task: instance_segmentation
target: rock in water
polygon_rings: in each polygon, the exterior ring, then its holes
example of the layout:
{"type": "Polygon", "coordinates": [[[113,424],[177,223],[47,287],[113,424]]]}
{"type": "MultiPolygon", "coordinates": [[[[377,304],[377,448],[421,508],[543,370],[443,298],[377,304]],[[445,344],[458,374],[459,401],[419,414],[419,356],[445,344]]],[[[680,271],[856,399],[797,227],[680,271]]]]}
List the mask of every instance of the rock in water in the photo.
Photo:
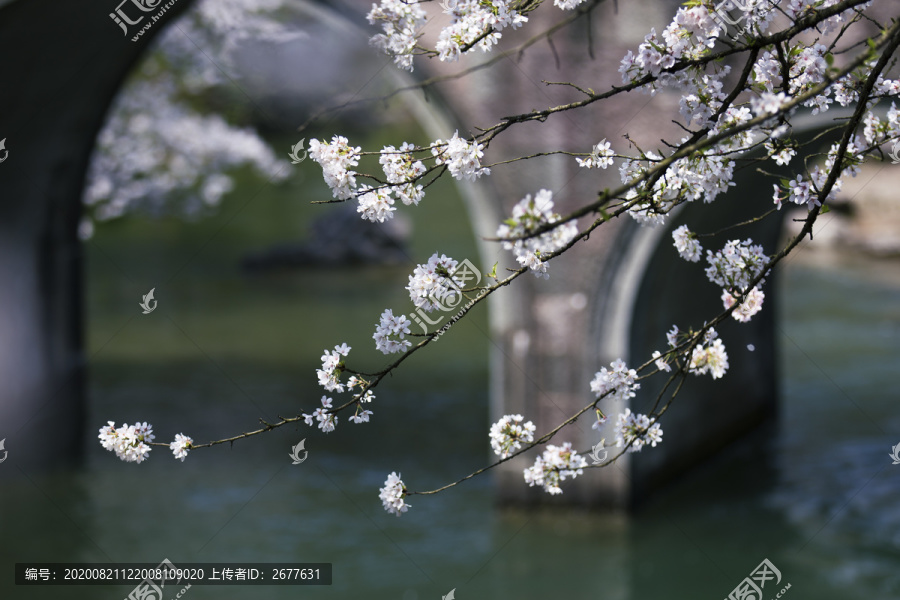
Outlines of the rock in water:
{"type": "Polygon", "coordinates": [[[412,228],[410,220],[407,216],[395,213],[395,217],[383,223],[374,223],[361,219],[352,203],[344,203],[313,220],[307,241],[303,242],[277,244],[259,252],[247,255],[242,262],[242,267],[250,271],[259,271],[282,268],[315,267],[320,266],[327,267],[361,265],[396,265],[410,262],[407,246],[412,228]]]}

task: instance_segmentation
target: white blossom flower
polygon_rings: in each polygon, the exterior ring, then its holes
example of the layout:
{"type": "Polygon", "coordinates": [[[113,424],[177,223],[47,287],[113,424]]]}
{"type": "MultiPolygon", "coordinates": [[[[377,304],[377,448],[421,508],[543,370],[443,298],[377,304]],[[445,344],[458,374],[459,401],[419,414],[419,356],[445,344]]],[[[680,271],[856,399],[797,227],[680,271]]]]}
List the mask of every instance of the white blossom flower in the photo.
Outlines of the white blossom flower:
{"type": "Polygon", "coordinates": [[[328,391],[334,391],[340,393],[344,391],[344,384],[340,382],[340,377],[343,370],[342,362],[342,358],[348,355],[350,348],[346,343],[343,343],[332,351],[326,349],[321,357],[322,367],[316,370],[319,384],[328,391]]]}
{"type": "Polygon", "coordinates": [[[428,312],[438,309],[444,310],[457,304],[461,298],[461,292],[458,284],[452,277],[459,262],[442,254],[434,253],[425,264],[417,264],[413,274],[409,276],[409,284],[405,289],[409,292],[411,300],[417,308],[421,308],[428,312]]]}
{"type": "MultiPolygon", "coordinates": [[[[568,221],[538,235],[510,242],[506,241],[500,243],[504,250],[512,250],[519,264],[530,269],[534,275],[540,278],[548,278],[547,266],[542,256],[560,250],[572,241],[578,232],[576,221],[568,221]]],[[[552,192],[543,188],[533,197],[529,194],[514,206],[511,218],[497,228],[497,236],[503,238],[517,237],[527,235],[546,225],[559,223],[561,216],[553,212],[552,192]]]]}
{"type": "Polygon", "coordinates": [[[336,199],[348,199],[354,194],[356,187],[356,172],[348,168],[357,165],[360,157],[361,147],[350,147],[347,138],[335,135],[330,143],[325,143],[313,138],[309,143],[309,157],[323,168],[323,176],[336,199]]]}
{"type": "Polygon", "coordinates": [[[751,107],[754,114],[758,116],[765,115],[776,114],[787,100],[787,97],[783,91],[776,94],[771,92],[763,92],[757,97],[751,98],[751,107]]]}
{"type": "Polygon", "coordinates": [[[671,330],[667,332],[666,336],[668,345],[672,348],[677,347],[678,343],[679,329],[677,325],[673,325],[671,330]]]}
{"type": "Polygon", "coordinates": [[[709,280],[723,288],[730,289],[744,290],[750,286],[750,282],[766,270],[770,258],[765,254],[761,245],[753,245],[751,238],[741,242],[737,240],[731,240],[720,250],[715,253],[707,250],[707,261],[710,265],[706,270],[706,274],[709,280]]]}
{"type": "Polygon", "coordinates": [[[490,169],[481,166],[480,159],[483,155],[483,145],[475,142],[469,143],[459,137],[457,130],[451,139],[445,142],[439,139],[431,144],[431,151],[434,156],[437,165],[446,164],[453,178],[460,180],[474,181],[481,176],[490,174],[490,169]]]}
{"type": "Polygon", "coordinates": [[[663,432],[659,424],[644,414],[633,414],[630,409],[626,408],[625,412],[619,415],[615,429],[616,443],[617,447],[624,447],[631,443],[626,452],[639,452],[645,444],[654,447],[662,441],[663,432]]]}
{"type": "Polygon", "coordinates": [[[365,422],[369,422],[369,417],[374,413],[370,410],[362,410],[349,417],[350,421],[358,424],[365,422]]]}
{"type": "Polygon", "coordinates": [[[591,168],[598,167],[604,169],[614,164],[614,160],[615,152],[610,149],[610,144],[605,138],[594,146],[590,155],[585,158],[576,158],[576,161],[580,167],[591,168]]]}
{"type": "Polygon", "coordinates": [[[183,462],[192,446],[193,442],[193,439],[180,433],[175,435],[175,440],[169,444],[175,458],[180,460],[183,462]]]}
{"type": "Polygon", "coordinates": [[[602,427],[608,420],[608,416],[604,415],[600,409],[595,408],[595,411],[597,419],[592,425],[592,429],[598,430],[599,431],[602,427]]]}
{"type": "Polygon", "coordinates": [[[729,366],[727,353],[721,339],[717,338],[717,335],[714,329],[710,328],[707,333],[703,344],[699,344],[694,347],[689,365],[689,370],[697,375],[702,375],[708,373],[715,379],[723,377],[729,366]]]}
{"type": "Polygon", "coordinates": [[[406,494],[406,487],[399,474],[393,471],[387,478],[384,485],[380,490],[379,496],[382,501],[385,510],[390,513],[398,516],[407,511],[410,505],[405,502],[404,498],[406,494]]]}
{"type": "Polygon", "coordinates": [[[702,254],[703,249],[694,233],[690,231],[686,225],[682,225],[673,231],[672,235],[675,247],[681,257],[686,260],[692,262],[698,262],[702,254]]]}
{"type": "Polygon", "coordinates": [[[398,152],[393,146],[387,146],[382,149],[379,161],[385,173],[388,183],[393,184],[393,189],[399,199],[406,205],[413,204],[417,205],[424,196],[424,189],[422,185],[418,185],[413,182],[425,173],[426,169],[423,163],[415,159],[410,152],[416,148],[412,145],[404,142],[398,152]]]}
{"type": "Polygon", "coordinates": [[[376,348],[385,354],[390,354],[406,350],[412,345],[410,341],[405,339],[405,335],[410,333],[409,325],[412,323],[407,319],[405,314],[394,317],[391,309],[387,309],[380,315],[380,321],[373,336],[376,343],[376,348]]]}
{"type": "Polygon", "coordinates": [[[572,10],[585,1],[586,0],[554,0],[554,5],[564,10],[572,10]]]}
{"type": "Polygon", "coordinates": [[[512,0],[453,0],[447,7],[446,13],[452,17],[452,22],[441,30],[435,48],[441,61],[456,61],[464,51],[468,52],[476,48],[486,52],[499,42],[502,35],[501,31],[507,27],[518,28],[529,19],[511,8],[512,0]]]}
{"type": "Polygon", "coordinates": [[[333,431],[337,425],[338,419],[337,415],[329,412],[332,408],[333,399],[322,395],[321,402],[323,407],[315,409],[313,413],[309,414],[303,413],[304,422],[308,425],[313,425],[317,420],[319,429],[326,433],[333,431]]]}
{"type": "Polygon", "coordinates": [[[782,166],[788,164],[792,158],[796,155],[796,151],[793,146],[782,143],[776,143],[771,139],[764,144],[764,145],[769,157],[773,158],[778,165],[782,166]]]}
{"type": "Polygon", "coordinates": [[[662,355],[659,351],[653,351],[652,358],[654,359],[656,367],[661,371],[667,372],[671,372],[671,367],[667,361],[662,355]]]}
{"type": "MultiPolygon", "coordinates": [[[[738,306],[732,313],[732,317],[739,322],[749,322],[752,317],[762,309],[762,305],[765,298],[764,292],[756,287],[754,287],[747,293],[745,301],[738,306]]],[[[721,298],[726,309],[730,308],[734,304],[736,300],[727,290],[723,290],[721,298]]]]}
{"type": "Polygon", "coordinates": [[[113,451],[124,462],[142,463],[148,456],[151,448],[148,444],[156,438],[152,432],[152,426],[147,423],[138,422],[131,426],[124,422],[120,428],[116,428],[114,421],[108,421],[107,425],[100,428],[98,437],[103,448],[109,451],[113,451]]]}
{"type": "Polygon", "coordinates": [[[562,494],[560,483],[567,478],[573,478],[584,473],[582,469],[588,465],[587,461],[574,450],[570,442],[565,442],[560,446],[548,445],[542,454],[536,458],[535,462],[531,467],[524,469],[523,473],[525,481],[530,487],[539,486],[552,495],[562,494]]]}
{"type": "Polygon", "coordinates": [[[522,424],[524,416],[516,414],[505,416],[491,426],[489,435],[493,451],[502,458],[506,458],[516,451],[522,448],[523,444],[532,443],[535,426],[531,421],[522,424]]]}
{"type": "Polygon", "coordinates": [[[359,186],[359,203],[356,211],[361,214],[363,219],[368,221],[381,223],[393,217],[393,212],[395,211],[394,200],[390,194],[390,190],[386,188],[373,188],[366,185],[359,186]]]}
{"type": "Polygon", "coordinates": [[[626,363],[619,358],[610,363],[611,371],[603,367],[596,373],[590,385],[592,391],[598,399],[609,392],[608,399],[615,401],[623,401],[635,397],[635,391],[640,388],[640,384],[636,382],[637,372],[633,369],[628,369],[626,363]]]}
{"type": "Polygon", "coordinates": [[[373,25],[381,22],[383,33],[373,36],[370,40],[371,45],[383,51],[393,58],[398,67],[409,71],[413,71],[413,59],[420,30],[426,22],[426,14],[418,2],[409,2],[402,0],[381,0],[380,5],[373,4],[371,10],[367,16],[368,22],[373,25]]]}

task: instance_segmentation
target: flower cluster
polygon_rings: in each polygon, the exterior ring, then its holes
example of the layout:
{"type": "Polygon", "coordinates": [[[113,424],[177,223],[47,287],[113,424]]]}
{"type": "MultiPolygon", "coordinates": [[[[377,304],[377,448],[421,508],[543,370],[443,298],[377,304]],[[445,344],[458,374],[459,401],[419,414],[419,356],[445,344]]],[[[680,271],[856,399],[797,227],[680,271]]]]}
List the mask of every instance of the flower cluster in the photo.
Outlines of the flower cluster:
{"type": "MultiPolygon", "coordinates": [[[[658,37],[655,29],[651,29],[651,33],[645,36],[645,41],[639,46],[637,55],[630,50],[622,60],[619,70],[624,84],[633,83],[649,75],[658,77],[663,70],[673,67],[678,59],[690,60],[698,58],[714,45],[721,31],[721,26],[710,14],[706,7],[700,5],[689,8],[679,8],[671,24],[662,32],[662,40],[658,37]]],[[[654,93],[656,88],[651,84],[650,90],[654,93]]]]}
{"type": "Polygon", "coordinates": [[[583,468],[587,466],[587,461],[574,450],[570,442],[565,442],[560,446],[548,445],[541,456],[537,457],[534,464],[523,472],[525,481],[530,487],[537,486],[542,486],[544,490],[552,495],[561,494],[560,483],[567,478],[574,478],[579,475],[583,474],[583,468]]]}
{"type": "Polygon", "coordinates": [[[389,189],[384,187],[374,188],[363,184],[359,189],[359,203],[356,211],[361,214],[364,220],[381,223],[393,217],[394,207],[394,199],[391,197],[389,189]]]}
{"type": "MultiPolygon", "coordinates": [[[[735,184],[732,181],[735,162],[717,154],[719,149],[709,149],[694,155],[676,160],[654,184],[649,199],[636,201],[629,207],[628,214],[642,225],[657,226],[665,223],[667,215],[674,206],[683,201],[694,201],[700,199],[707,203],[713,202],[717,196],[735,184]]],[[[630,184],[645,177],[651,163],[662,160],[661,156],[651,152],[646,152],[641,159],[625,159],[619,169],[621,181],[625,184],[630,184]]],[[[626,193],[625,200],[633,201],[643,194],[647,193],[645,184],[641,182],[626,193]]]]}
{"type": "Polygon", "coordinates": [[[575,9],[578,5],[582,4],[585,0],[554,0],[554,5],[564,10],[571,10],[575,9]]]}
{"type": "Polygon", "coordinates": [[[453,306],[460,299],[456,296],[460,294],[457,283],[451,278],[458,264],[457,261],[444,255],[434,253],[425,264],[417,264],[413,274],[409,276],[409,284],[406,288],[410,295],[411,300],[417,308],[421,308],[428,312],[438,309],[445,309],[447,304],[453,306]]]}
{"type": "Polygon", "coordinates": [[[483,145],[476,142],[469,143],[458,136],[458,131],[455,131],[453,137],[449,140],[445,141],[438,139],[431,146],[431,151],[434,156],[437,165],[446,164],[451,174],[455,179],[473,181],[481,176],[490,174],[490,169],[481,166],[480,160],[483,155],[483,145]]]}
{"type": "Polygon", "coordinates": [[[675,247],[681,257],[686,260],[692,262],[698,262],[701,256],[703,249],[696,237],[696,234],[690,231],[686,225],[682,225],[673,231],[672,235],[675,247]]]}
{"type": "Polygon", "coordinates": [[[605,169],[613,165],[615,154],[611,149],[610,143],[604,139],[593,147],[590,155],[586,158],[575,158],[578,165],[582,167],[589,168],[599,167],[605,169]]]}
{"type": "Polygon", "coordinates": [[[770,140],[764,144],[764,146],[768,153],[769,157],[773,158],[776,163],[780,166],[787,165],[796,154],[796,150],[793,146],[788,144],[770,140]]]}
{"type": "Polygon", "coordinates": [[[771,92],[763,92],[757,97],[752,98],[750,101],[752,112],[758,116],[777,114],[788,99],[784,92],[773,93],[771,92]]]}
{"type": "Polygon", "coordinates": [[[699,344],[694,347],[688,369],[696,375],[703,375],[709,373],[714,380],[723,377],[729,366],[727,353],[721,340],[717,336],[717,332],[711,327],[704,336],[703,344],[699,344]]]}
{"type": "Polygon", "coordinates": [[[596,373],[590,384],[591,389],[597,398],[603,397],[608,393],[609,400],[623,402],[635,396],[635,391],[640,388],[640,384],[636,382],[637,372],[633,369],[628,369],[626,363],[620,359],[617,359],[610,364],[611,370],[602,367],[600,371],[596,373]]]}
{"type": "Polygon", "coordinates": [[[224,72],[233,72],[245,40],[281,43],[304,35],[298,28],[276,14],[289,3],[284,0],[199,0],[172,22],[172,27],[163,29],[127,82],[116,96],[92,154],[83,197],[85,208],[78,232],[82,240],[92,237],[95,221],[106,221],[136,211],[194,217],[209,213],[236,184],[230,171],[239,167],[251,167],[257,175],[272,182],[284,180],[291,172],[288,162],[279,158],[253,128],[232,125],[221,114],[198,112],[209,104],[199,100],[228,82],[224,72]],[[201,47],[217,57],[215,66],[197,49],[201,47]]]}
{"type": "Polygon", "coordinates": [[[347,356],[351,348],[345,343],[335,347],[333,351],[325,350],[321,357],[322,363],[321,369],[317,369],[318,383],[328,391],[335,391],[340,393],[344,391],[344,384],[340,382],[340,376],[343,369],[342,358],[347,356]]]}
{"type": "MultiPolygon", "coordinates": [[[[542,259],[543,255],[560,250],[572,241],[578,232],[575,221],[569,221],[541,234],[512,242],[506,241],[501,243],[503,249],[512,250],[519,264],[532,270],[533,274],[538,277],[549,278],[547,265],[542,259]]],[[[553,212],[552,191],[542,189],[533,197],[529,194],[513,207],[512,216],[498,228],[497,235],[502,238],[517,237],[527,235],[548,224],[559,223],[561,216],[553,212]]]]}
{"type": "Polygon", "coordinates": [[[415,180],[422,176],[427,170],[421,161],[416,160],[410,152],[416,148],[412,145],[405,142],[401,146],[399,151],[392,146],[387,146],[382,149],[379,160],[387,179],[388,183],[392,184],[394,191],[399,199],[406,205],[413,204],[417,205],[424,196],[423,186],[415,184],[415,180]]]}
{"type": "Polygon", "coordinates": [[[663,432],[659,424],[643,414],[633,414],[630,409],[626,408],[625,412],[620,414],[617,420],[615,428],[616,443],[617,447],[628,446],[627,452],[639,452],[645,444],[654,447],[662,441],[663,432]]]}
{"type": "Polygon", "coordinates": [[[327,433],[334,430],[338,421],[338,416],[327,411],[332,410],[332,399],[322,395],[321,401],[322,407],[318,408],[311,414],[304,413],[303,417],[306,424],[312,426],[318,420],[318,426],[323,432],[327,433]]]}
{"type": "Polygon", "coordinates": [[[410,333],[409,325],[412,323],[407,319],[405,315],[394,316],[391,309],[387,309],[380,315],[380,321],[373,336],[376,343],[376,348],[385,354],[390,354],[406,350],[412,345],[409,340],[404,339],[405,335],[410,333]]]}
{"type": "Polygon", "coordinates": [[[370,421],[370,417],[374,412],[367,409],[363,409],[363,403],[370,403],[374,400],[375,396],[371,389],[367,389],[371,383],[354,375],[349,378],[347,385],[347,390],[353,390],[358,387],[366,392],[359,391],[354,397],[356,404],[356,408],[354,414],[348,418],[350,421],[357,424],[370,421]]]}
{"type": "Polygon", "coordinates": [[[535,426],[530,420],[522,425],[523,415],[505,415],[490,427],[490,434],[491,446],[494,452],[502,458],[506,458],[516,451],[522,448],[522,444],[532,443],[535,426]]]}
{"type": "Polygon", "coordinates": [[[439,59],[443,61],[457,61],[465,49],[477,48],[485,52],[490,50],[492,46],[498,43],[501,37],[501,31],[507,27],[518,28],[529,19],[511,8],[512,0],[449,0],[445,12],[452,17],[451,24],[441,30],[435,49],[438,53],[439,59]]]}
{"type": "Polygon", "coordinates": [[[422,28],[426,21],[426,13],[418,3],[401,0],[382,0],[379,5],[373,4],[371,11],[367,14],[367,20],[372,25],[382,23],[383,33],[371,37],[370,44],[393,57],[394,61],[400,68],[413,71],[413,59],[418,37],[417,31],[422,28]]]}
{"type": "Polygon", "coordinates": [[[373,413],[373,411],[361,408],[361,405],[357,405],[357,409],[354,415],[350,416],[349,419],[352,422],[357,424],[365,422],[369,422],[370,417],[373,413]]]}
{"type": "Polygon", "coordinates": [[[668,361],[670,357],[664,356],[658,351],[654,351],[652,354],[652,358],[653,358],[656,366],[659,371],[666,372],[671,372],[671,367],[668,361]]]}
{"type": "Polygon", "coordinates": [[[175,435],[175,439],[169,446],[173,453],[175,458],[180,460],[183,462],[192,446],[193,442],[193,439],[180,433],[175,435]]]}
{"type": "Polygon", "coordinates": [[[113,421],[108,421],[108,425],[100,428],[98,437],[102,447],[108,451],[113,451],[122,461],[140,463],[147,458],[151,449],[148,444],[156,438],[152,431],[152,426],[147,423],[138,422],[130,426],[125,422],[117,429],[113,421]]]}
{"type": "MultiPolygon", "coordinates": [[[[753,287],[747,294],[745,299],[732,313],[732,317],[739,322],[749,322],[752,317],[762,309],[762,305],[765,298],[764,292],[757,287],[753,287]]],[[[727,290],[723,290],[721,298],[726,309],[730,308],[736,302],[736,298],[731,295],[727,290]]]]}
{"type": "Polygon", "coordinates": [[[751,238],[741,242],[737,240],[731,240],[720,250],[715,253],[707,250],[707,261],[710,265],[706,270],[707,277],[714,283],[726,289],[746,290],[750,285],[751,281],[760,275],[766,268],[769,262],[769,257],[765,255],[762,246],[753,244],[751,238]]]}
{"type": "Polygon", "coordinates": [[[408,510],[409,506],[404,499],[406,492],[406,487],[399,474],[393,471],[387,478],[384,485],[380,490],[379,497],[383,504],[384,509],[390,513],[399,516],[408,510]]]}
{"type": "Polygon", "coordinates": [[[322,167],[324,178],[336,199],[346,200],[352,196],[356,187],[356,172],[348,168],[358,165],[361,148],[350,146],[346,137],[334,135],[330,143],[324,143],[316,139],[311,139],[309,143],[309,156],[322,167]]]}

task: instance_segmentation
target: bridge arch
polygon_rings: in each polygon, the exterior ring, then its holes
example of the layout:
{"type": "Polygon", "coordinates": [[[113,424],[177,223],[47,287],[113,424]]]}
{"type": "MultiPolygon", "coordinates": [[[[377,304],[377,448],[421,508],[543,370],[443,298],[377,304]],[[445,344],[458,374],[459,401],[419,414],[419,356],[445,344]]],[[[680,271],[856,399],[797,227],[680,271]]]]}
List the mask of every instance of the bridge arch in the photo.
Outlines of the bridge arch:
{"type": "MultiPolygon", "coordinates": [[[[109,23],[106,8],[82,9],[65,0],[17,0],[0,5],[0,50],[5,56],[24,55],[30,60],[0,62],[0,78],[13,93],[0,96],[0,124],[12,159],[0,167],[0,188],[14,201],[0,202],[0,281],[15,283],[0,287],[0,330],[5,332],[0,351],[0,379],[8,383],[0,409],[0,423],[26,423],[18,432],[0,432],[21,450],[24,463],[58,466],[60,455],[76,459],[81,443],[79,434],[89,429],[83,418],[84,355],[81,296],[82,253],[77,235],[84,178],[93,144],[115,94],[158,28],[151,29],[139,44],[123,40],[119,29],[109,23]],[[60,433],[55,448],[31,433],[41,428],[60,433]]],[[[560,422],[559,410],[577,408],[589,397],[588,381],[599,366],[621,356],[633,364],[665,344],[658,336],[673,323],[695,324],[717,306],[716,293],[688,305],[665,301],[687,283],[702,289],[702,271],[675,258],[668,233],[684,219],[702,214],[690,205],[662,228],[648,230],[625,220],[601,246],[594,244],[579,256],[576,273],[562,273],[562,284],[542,289],[529,277],[489,298],[491,348],[491,417],[521,411],[544,432],[560,422]],[[577,274],[591,272],[589,281],[577,274]]],[[[718,383],[696,378],[665,418],[675,431],[691,431],[685,424],[703,415],[720,435],[681,437],[669,434],[661,447],[572,482],[558,502],[625,507],[775,413],[776,363],[773,302],[777,295],[770,294],[767,309],[747,325],[736,325],[723,334],[736,354],[752,342],[757,351],[733,362],[731,376],[718,383]]],[[[492,265],[501,255],[497,246],[483,241],[503,219],[504,207],[530,191],[530,180],[561,181],[561,163],[551,159],[511,192],[490,180],[459,184],[484,265],[492,265]]],[[[481,115],[469,106],[442,107],[440,95],[408,95],[409,107],[430,137],[445,137],[456,128],[450,114],[481,115]]],[[[734,217],[735,206],[754,217],[771,205],[770,192],[764,189],[749,199],[722,198],[703,209],[705,229],[714,230],[734,217]]],[[[504,502],[526,503],[548,500],[540,491],[524,487],[521,470],[532,458],[521,457],[498,468],[498,498],[504,502]]],[[[781,227],[775,220],[738,232],[773,248],[781,227]]],[[[575,445],[582,450],[597,442],[588,422],[575,428],[575,445]]],[[[812,135],[835,117],[832,110],[826,119],[797,120],[797,126],[812,135]]],[[[563,139],[568,125],[550,123],[549,137],[563,139]]],[[[754,190],[751,174],[741,173],[736,188],[754,190]]],[[[194,0],[178,0],[168,18],[189,8],[194,0]]]]}

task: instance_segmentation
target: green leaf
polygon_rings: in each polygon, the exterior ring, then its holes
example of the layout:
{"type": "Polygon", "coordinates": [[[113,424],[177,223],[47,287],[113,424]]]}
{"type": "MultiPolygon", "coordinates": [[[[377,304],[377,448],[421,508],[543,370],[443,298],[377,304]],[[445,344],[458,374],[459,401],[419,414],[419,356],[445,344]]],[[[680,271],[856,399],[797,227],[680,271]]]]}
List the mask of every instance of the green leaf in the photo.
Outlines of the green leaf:
{"type": "Polygon", "coordinates": [[[821,207],[819,214],[821,215],[826,214],[831,210],[829,206],[827,204],[823,204],[821,207]]]}

